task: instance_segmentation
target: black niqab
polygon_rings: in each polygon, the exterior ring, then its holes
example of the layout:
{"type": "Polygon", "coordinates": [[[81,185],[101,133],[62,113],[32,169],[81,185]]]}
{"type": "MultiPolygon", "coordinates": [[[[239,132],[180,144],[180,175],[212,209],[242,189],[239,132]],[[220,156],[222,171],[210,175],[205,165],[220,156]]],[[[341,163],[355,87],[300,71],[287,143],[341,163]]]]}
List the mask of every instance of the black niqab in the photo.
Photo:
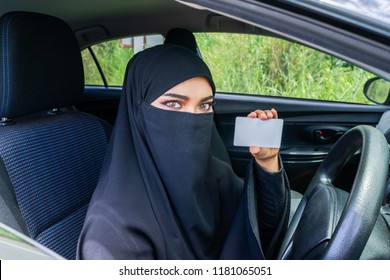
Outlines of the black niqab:
{"type": "Polygon", "coordinates": [[[84,259],[215,259],[262,258],[256,217],[256,202],[254,196],[243,199],[244,186],[241,180],[235,176],[229,165],[211,157],[210,143],[213,113],[197,114],[163,110],[150,105],[159,96],[177,84],[191,78],[200,76],[208,79],[214,93],[215,89],[209,69],[199,57],[187,49],[172,45],[163,45],[146,50],[136,55],[129,63],[117,119],[110,142],[109,148],[98,185],[90,204],[83,230],[80,237],[77,256],[84,259]]]}

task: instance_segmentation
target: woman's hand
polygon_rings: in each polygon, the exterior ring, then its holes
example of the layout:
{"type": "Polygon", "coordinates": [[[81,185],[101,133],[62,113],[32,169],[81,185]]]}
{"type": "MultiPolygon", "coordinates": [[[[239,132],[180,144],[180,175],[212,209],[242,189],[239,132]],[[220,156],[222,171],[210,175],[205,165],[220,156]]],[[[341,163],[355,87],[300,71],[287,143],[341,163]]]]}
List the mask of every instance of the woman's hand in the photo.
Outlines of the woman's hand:
{"type": "MultiPolygon", "coordinates": [[[[278,172],[280,168],[279,165],[279,156],[278,158],[279,148],[267,148],[254,146],[250,146],[249,150],[254,157],[258,164],[263,167],[266,171],[271,172],[278,172]]],[[[269,110],[257,110],[253,112],[249,113],[247,117],[252,118],[258,118],[262,120],[272,119],[273,118],[277,119],[278,117],[277,111],[274,109],[269,110]]]]}

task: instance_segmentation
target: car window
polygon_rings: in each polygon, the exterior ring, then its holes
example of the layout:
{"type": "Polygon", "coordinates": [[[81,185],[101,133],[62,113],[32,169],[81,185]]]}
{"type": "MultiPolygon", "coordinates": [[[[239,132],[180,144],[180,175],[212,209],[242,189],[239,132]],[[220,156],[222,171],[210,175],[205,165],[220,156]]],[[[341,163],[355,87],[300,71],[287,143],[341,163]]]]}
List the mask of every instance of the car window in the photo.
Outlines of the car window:
{"type": "Polygon", "coordinates": [[[123,82],[123,74],[128,61],[133,55],[133,49],[125,48],[120,47],[118,40],[111,41],[102,43],[93,46],[89,49],[83,51],[82,55],[84,67],[85,83],[88,85],[105,85],[105,78],[108,86],[120,86],[123,82]],[[95,56],[104,75],[104,80],[103,78],[92,56],[95,56]]]}
{"type": "Polygon", "coordinates": [[[337,58],[301,45],[293,43],[277,38],[256,35],[234,34],[200,33],[196,37],[202,57],[210,67],[218,91],[226,92],[276,96],[357,103],[371,103],[363,95],[364,82],[374,75],[337,58]]]}
{"type": "Polygon", "coordinates": [[[82,56],[84,69],[85,83],[87,85],[116,86],[122,86],[126,68],[128,62],[135,53],[152,46],[163,43],[163,37],[160,35],[149,35],[147,36],[139,36],[114,40],[101,43],[92,46],[82,51],[82,56]]]}
{"type": "MultiPolygon", "coordinates": [[[[372,104],[363,94],[364,83],[374,75],[356,66],[335,57],[296,43],[291,42],[278,38],[257,35],[224,33],[196,33],[195,36],[202,56],[210,68],[218,91],[226,93],[263,95],[355,103],[372,104]]],[[[127,64],[130,58],[137,52],[146,48],[163,42],[163,37],[159,35],[158,39],[144,36],[115,40],[97,44],[87,49],[82,52],[86,85],[117,86],[122,86],[127,64]],[[101,72],[97,66],[94,55],[101,69],[101,72]]]]}

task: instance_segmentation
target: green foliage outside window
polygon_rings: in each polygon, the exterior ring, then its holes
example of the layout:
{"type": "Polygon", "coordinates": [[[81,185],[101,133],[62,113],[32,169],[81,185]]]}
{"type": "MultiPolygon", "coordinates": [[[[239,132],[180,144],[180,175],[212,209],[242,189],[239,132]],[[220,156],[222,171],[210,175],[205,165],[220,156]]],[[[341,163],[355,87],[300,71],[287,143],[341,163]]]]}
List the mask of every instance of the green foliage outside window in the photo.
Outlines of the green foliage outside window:
{"type": "MultiPolygon", "coordinates": [[[[205,61],[210,67],[218,92],[253,94],[321,100],[337,101],[367,104],[371,103],[362,94],[364,82],[374,76],[368,72],[339,59],[304,46],[276,38],[255,35],[204,33],[195,34],[199,48],[205,61]]],[[[133,50],[129,48],[121,48],[117,39],[93,46],[93,51],[98,59],[109,85],[114,86],[122,86],[128,60],[133,56],[133,50]]],[[[84,63],[85,81],[87,85],[103,85],[101,77],[88,51],[84,50],[82,54],[84,63]]]]}
{"type": "MultiPolygon", "coordinates": [[[[108,86],[122,86],[125,72],[128,62],[133,55],[133,49],[129,48],[124,48],[120,47],[118,40],[113,40],[92,46],[92,50],[95,54],[107,80],[108,86]]],[[[84,67],[85,85],[103,85],[103,81],[94,61],[88,50],[84,50],[82,53],[84,67]]]]}
{"type": "Polygon", "coordinates": [[[359,103],[370,103],[363,95],[363,86],[365,81],[372,77],[370,73],[334,57],[306,47],[276,38],[252,35],[238,34],[197,34],[196,38],[204,60],[209,66],[213,75],[218,91],[225,92],[245,93],[276,96],[359,103]]]}

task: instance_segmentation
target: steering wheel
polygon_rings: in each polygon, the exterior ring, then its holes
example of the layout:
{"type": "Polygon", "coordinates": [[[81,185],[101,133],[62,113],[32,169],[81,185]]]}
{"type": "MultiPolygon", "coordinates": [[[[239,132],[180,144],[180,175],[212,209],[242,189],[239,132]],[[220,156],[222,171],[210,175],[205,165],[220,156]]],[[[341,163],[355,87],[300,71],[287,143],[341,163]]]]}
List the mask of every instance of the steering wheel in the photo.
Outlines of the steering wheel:
{"type": "Polygon", "coordinates": [[[351,129],[336,142],[316,172],[305,193],[291,222],[283,241],[278,259],[359,259],[376,222],[383,201],[389,164],[389,150],[387,142],[383,135],[375,128],[364,124],[351,129]],[[332,183],[341,170],[353,155],[360,150],[361,154],[358,167],[350,193],[335,188],[332,183]]]}

